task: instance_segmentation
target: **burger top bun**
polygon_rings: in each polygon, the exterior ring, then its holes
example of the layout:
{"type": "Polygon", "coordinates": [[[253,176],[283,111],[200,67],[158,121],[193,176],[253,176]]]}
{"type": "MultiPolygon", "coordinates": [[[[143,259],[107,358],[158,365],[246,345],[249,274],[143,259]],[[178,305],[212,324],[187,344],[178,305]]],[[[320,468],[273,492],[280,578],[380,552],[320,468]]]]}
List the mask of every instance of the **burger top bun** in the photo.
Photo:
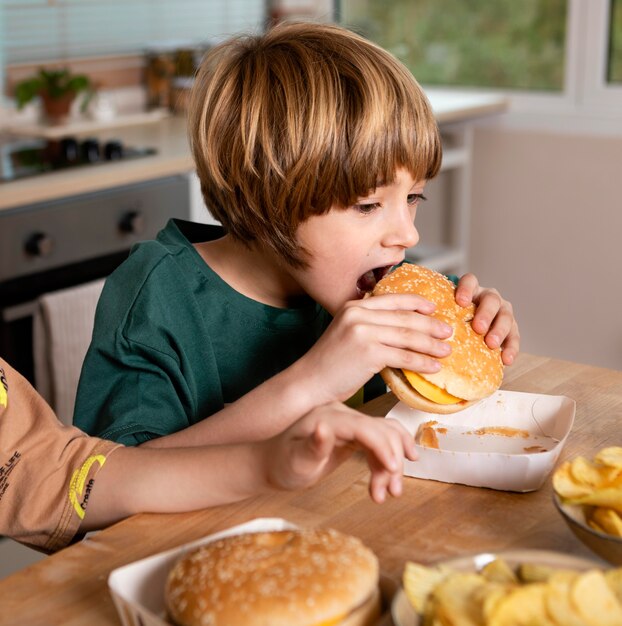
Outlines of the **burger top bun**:
{"type": "Polygon", "coordinates": [[[181,557],[170,572],[166,583],[165,600],[170,617],[180,626],[230,626],[238,623],[247,626],[338,626],[366,626],[375,622],[380,613],[380,597],[378,589],[379,569],[375,555],[356,538],[328,529],[310,529],[252,533],[227,537],[204,545],[181,557]]]}
{"type": "Polygon", "coordinates": [[[433,373],[418,373],[420,377],[461,400],[455,404],[439,404],[428,399],[417,392],[407,380],[402,370],[386,368],[381,372],[383,379],[399,399],[413,408],[429,412],[446,414],[457,412],[490,395],[499,388],[503,377],[503,366],[500,349],[491,350],[485,343],[483,337],[474,331],[471,324],[474,314],[474,304],[463,308],[455,302],[455,285],[443,275],[427,268],[411,264],[404,264],[380,280],[375,287],[372,295],[395,293],[415,293],[436,304],[436,309],[432,316],[446,323],[455,330],[448,341],[452,348],[451,354],[439,360],[442,366],[440,371],[433,373]]]}

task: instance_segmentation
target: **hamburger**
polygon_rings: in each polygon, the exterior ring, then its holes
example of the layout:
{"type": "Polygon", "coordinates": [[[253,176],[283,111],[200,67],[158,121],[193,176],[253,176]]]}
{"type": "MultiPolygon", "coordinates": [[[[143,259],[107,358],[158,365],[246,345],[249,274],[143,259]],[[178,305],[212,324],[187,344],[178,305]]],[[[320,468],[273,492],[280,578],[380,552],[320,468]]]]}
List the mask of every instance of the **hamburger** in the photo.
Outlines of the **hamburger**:
{"type": "Polygon", "coordinates": [[[366,626],[374,624],[380,615],[379,570],[377,558],[359,539],[328,529],[309,529],[251,533],[227,537],[204,545],[182,556],[171,569],[166,582],[165,601],[169,616],[177,626],[217,626],[239,624],[250,626],[366,626]]]}
{"type": "Polygon", "coordinates": [[[445,414],[455,413],[490,395],[499,388],[503,377],[503,366],[500,349],[490,349],[486,344],[483,337],[475,332],[471,325],[475,309],[474,304],[464,308],[455,302],[455,285],[443,275],[427,268],[411,264],[404,264],[380,280],[373,290],[372,295],[399,293],[415,293],[436,304],[436,310],[431,316],[444,322],[453,328],[454,332],[448,340],[452,348],[450,355],[440,359],[441,369],[435,373],[419,373],[387,367],[381,373],[383,379],[398,399],[413,408],[432,413],[445,414]]]}

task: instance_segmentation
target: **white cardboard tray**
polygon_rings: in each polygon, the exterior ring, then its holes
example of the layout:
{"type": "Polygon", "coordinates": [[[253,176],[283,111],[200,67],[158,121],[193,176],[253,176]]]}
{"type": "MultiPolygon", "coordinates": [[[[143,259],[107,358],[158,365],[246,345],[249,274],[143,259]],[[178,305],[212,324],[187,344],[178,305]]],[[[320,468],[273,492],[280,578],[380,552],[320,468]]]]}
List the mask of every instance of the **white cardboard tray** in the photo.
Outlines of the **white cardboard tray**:
{"type": "Polygon", "coordinates": [[[567,397],[506,391],[500,390],[485,400],[461,412],[449,415],[436,415],[412,409],[400,402],[385,417],[398,419],[414,436],[421,424],[436,420],[435,430],[442,429],[442,434],[438,434],[439,449],[417,446],[418,461],[404,461],[404,474],[414,477],[510,491],[525,492],[539,489],[555,465],[573,424],[576,406],[575,401],[567,397]],[[475,430],[489,427],[505,427],[525,431],[530,435],[526,438],[487,434],[481,435],[474,434],[475,430]],[[529,452],[529,448],[537,448],[545,451],[529,452]]]}
{"type": "Polygon", "coordinates": [[[195,541],[115,569],[109,575],[108,586],[123,626],[170,626],[165,616],[164,594],[165,582],[169,571],[181,554],[189,550],[223,537],[245,533],[294,529],[295,525],[281,518],[258,518],[248,522],[205,537],[195,541]]]}

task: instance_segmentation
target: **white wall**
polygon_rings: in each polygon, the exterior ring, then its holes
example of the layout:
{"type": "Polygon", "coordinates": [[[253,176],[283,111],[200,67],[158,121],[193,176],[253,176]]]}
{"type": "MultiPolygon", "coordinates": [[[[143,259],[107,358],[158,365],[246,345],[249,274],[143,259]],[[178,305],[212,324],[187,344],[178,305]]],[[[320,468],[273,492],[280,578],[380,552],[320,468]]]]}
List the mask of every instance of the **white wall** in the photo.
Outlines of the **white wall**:
{"type": "Polygon", "coordinates": [[[513,303],[521,331],[523,351],[622,370],[622,138],[594,137],[579,135],[521,131],[482,126],[475,131],[470,254],[470,267],[486,286],[495,286],[513,303]]]}

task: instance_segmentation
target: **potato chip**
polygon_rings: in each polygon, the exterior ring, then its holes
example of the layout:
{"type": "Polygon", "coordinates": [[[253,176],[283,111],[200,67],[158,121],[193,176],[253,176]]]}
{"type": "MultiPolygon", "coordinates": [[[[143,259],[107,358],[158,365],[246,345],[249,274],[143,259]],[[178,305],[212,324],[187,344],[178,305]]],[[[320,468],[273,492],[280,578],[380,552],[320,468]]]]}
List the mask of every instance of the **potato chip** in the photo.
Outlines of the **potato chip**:
{"type": "Polygon", "coordinates": [[[490,618],[498,609],[499,605],[510,592],[513,586],[511,585],[504,585],[499,584],[495,585],[491,585],[487,586],[485,595],[482,601],[482,611],[484,618],[484,624],[488,624],[490,618]]]}
{"type": "Polygon", "coordinates": [[[415,586],[406,592],[408,598],[422,618],[422,626],[603,626],[622,625],[622,568],[602,572],[596,569],[582,572],[566,569],[559,569],[534,563],[524,563],[518,566],[516,574],[507,562],[497,558],[485,566],[480,573],[454,571],[445,566],[428,567],[414,563],[407,563],[404,574],[404,583],[415,586]],[[499,582],[488,577],[508,579],[513,578],[513,582],[499,582]],[[517,582],[524,578],[535,582],[517,582]]]}
{"type": "Polygon", "coordinates": [[[607,534],[603,528],[591,519],[587,518],[586,521],[587,525],[594,530],[601,533],[606,535],[607,534]]]}
{"type": "Polygon", "coordinates": [[[613,569],[605,571],[605,579],[607,584],[614,594],[618,600],[618,601],[622,606],[622,568],[613,569]]]}
{"type": "Polygon", "coordinates": [[[620,470],[622,473],[622,447],[609,447],[600,450],[594,457],[595,462],[620,470]]]}
{"type": "Polygon", "coordinates": [[[600,489],[609,485],[611,481],[617,477],[618,473],[616,469],[606,466],[600,466],[592,463],[583,457],[574,458],[570,463],[570,474],[577,483],[588,486],[593,489],[600,489]]]}
{"type": "Polygon", "coordinates": [[[549,619],[545,603],[545,596],[547,587],[546,583],[534,583],[514,589],[497,603],[495,609],[488,618],[487,626],[557,626],[557,624],[549,619]]]}
{"type": "Polygon", "coordinates": [[[546,585],[545,598],[545,607],[548,615],[553,622],[559,626],[590,626],[587,622],[581,618],[571,601],[570,595],[571,591],[571,585],[578,576],[577,572],[560,572],[552,575],[546,585]]]}
{"type": "Polygon", "coordinates": [[[532,563],[523,563],[518,566],[517,573],[519,581],[526,583],[543,582],[549,579],[557,570],[553,567],[532,563]]]}
{"type": "Polygon", "coordinates": [[[597,507],[591,511],[589,519],[603,529],[605,533],[616,536],[622,537],[622,518],[618,512],[612,509],[601,507],[597,507]]]}
{"type": "Polygon", "coordinates": [[[482,593],[475,593],[488,583],[482,576],[472,573],[453,573],[446,577],[435,587],[430,596],[426,612],[431,611],[442,626],[481,626],[483,622],[482,601],[482,593]]]}
{"type": "Polygon", "coordinates": [[[608,488],[600,489],[583,496],[569,500],[570,503],[576,504],[596,506],[604,507],[613,509],[622,513],[622,489],[618,489],[609,487],[608,488]]]}
{"type": "Polygon", "coordinates": [[[572,473],[571,468],[571,463],[566,460],[555,472],[552,479],[554,490],[562,497],[568,499],[581,497],[590,494],[593,490],[591,486],[578,481],[572,473]]]}
{"type": "Polygon", "coordinates": [[[429,567],[411,562],[407,562],[403,574],[403,582],[404,590],[410,602],[418,613],[423,613],[425,605],[432,590],[445,578],[453,571],[443,566],[429,567]]]}
{"type": "Polygon", "coordinates": [[[591,626],[620,626],[622,622],[622,607],[613,592],[607,584],[604,574],[597,570],[590,570],[579,575],[571,586],[570,598],[572,603],[582,618],[591,626]]]}
{"type": "Polygon", "coordinates": [[[506,561],[500,558],[496,558],[482,568],[481,575],[487,580],[493,582],[516,584],[518,583],[518,578],[506,561]]]}

